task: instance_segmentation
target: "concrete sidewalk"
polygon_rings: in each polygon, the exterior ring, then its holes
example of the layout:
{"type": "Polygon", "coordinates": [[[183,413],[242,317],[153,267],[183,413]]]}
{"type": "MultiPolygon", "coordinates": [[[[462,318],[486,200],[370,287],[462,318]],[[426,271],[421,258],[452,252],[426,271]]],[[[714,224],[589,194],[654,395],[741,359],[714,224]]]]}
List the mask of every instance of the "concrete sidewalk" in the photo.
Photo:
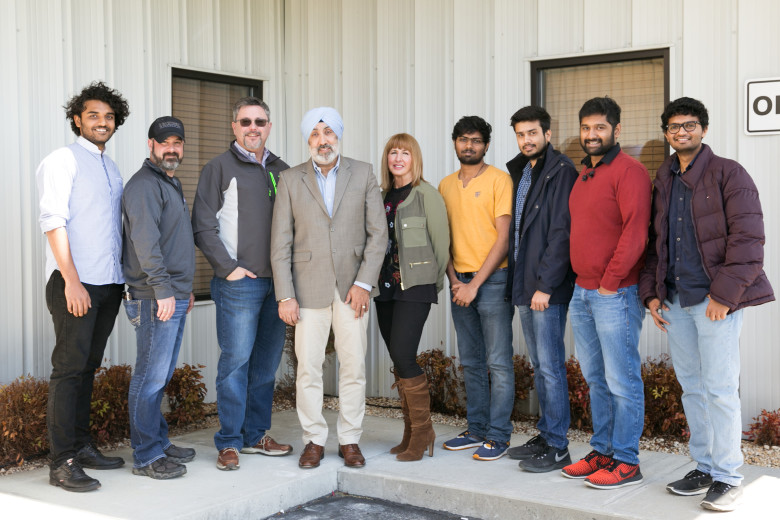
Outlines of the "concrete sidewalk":
{"type": "MultiPolygon", "coordinates": [[[[471,450],[452,452],[440,448],[442,442],[460,433],[455,427],[435,425],[437,439],[434,457],[407,463],[398,462],[388,451],[400,438],[403,426],[400,420],[366,416],[361,448],[368,462],[364,469],[346,469],[337,454],[335,435],[336,412],[325,412],[332,432],[320,468],[301,471],[296,464],[302,448],[301,430],[294,410],[274,415],[273,438],[294,445],[294,455],[278,458],[255,455],[240,455],[241,470],[226,472],[215,469],[214,429],[189,433],[173,439],[176,444],[195,448],[198,454],[184,477],[163,482],[131,474],[131,451],[128,447],[111,454],[123,456],[128,464],[120,470],[87,472],[101,481],[102,489],[86,494],[65,492],[48,484],[48,468],[0,477],[0,518],[107,519],[260,519],[338,490],[348,493],[373,497],[484,519],[606,519],[669,520],[706,518],[714,514],[722,518],[754,520],[779,517],[777,499],[780,495],[780,470],[744,465],[745,485],[743,504],[735,513],[710,513],[698,507],[702,497],[676,497],[665,491],[665,484],[681,477],[695,466],[687,457],[653,452],[641,452],[642,484],[612,491],[589,489],[581,481],[565,479],[557,472],[536,475],[522,471],[508,456],[490,463],[471,459],[471,450]]],[[[591,451],[587,445],[574,442],[570,447],[573,461],[591,451]]],[[[513,436],[512,445],[523,444],[528,436],[513,436]]]]}

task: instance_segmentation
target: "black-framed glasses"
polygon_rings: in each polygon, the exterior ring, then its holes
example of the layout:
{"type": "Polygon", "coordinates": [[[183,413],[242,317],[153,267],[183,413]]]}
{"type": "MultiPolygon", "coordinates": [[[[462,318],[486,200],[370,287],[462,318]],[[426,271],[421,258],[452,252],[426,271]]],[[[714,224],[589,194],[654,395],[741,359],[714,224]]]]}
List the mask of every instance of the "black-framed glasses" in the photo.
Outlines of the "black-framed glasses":
{"type": "Polygon", "coordinates": [[[242,127],[249,127],[253,122],[258,127],[265,127],[269,121],[267,119],[257,118],[253,120],[249,118],[243,118],[237,121],[242,127]]]}
{"type": "Polygon", "coordinates": [[[687,132],[691,132],[695,131],[697,125],[701,125],[700,121],[688,121],[681,124],[674,123],[667,126],[668,133],[675,134],[679,132],[680,128],[684,128],[687,132]]]}
{"type": "Polygon", "coordinates": [[[463,136],[461,136],[456,139],[456,141],[464,145],[466,145],[470,143],[476,146],[479,146],[485,144],[485,143],[484,139],[480,138],[470,138],[463,136]]]}

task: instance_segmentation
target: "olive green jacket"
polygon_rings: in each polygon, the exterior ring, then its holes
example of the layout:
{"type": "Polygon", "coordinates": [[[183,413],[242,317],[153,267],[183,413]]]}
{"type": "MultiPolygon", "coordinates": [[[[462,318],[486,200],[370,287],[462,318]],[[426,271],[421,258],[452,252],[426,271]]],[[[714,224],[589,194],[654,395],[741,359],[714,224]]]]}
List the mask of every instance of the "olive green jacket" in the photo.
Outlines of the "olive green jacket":
{"type": "Polygon", "coordinates": [[[438,191],[426,181],[422,181],[418,186],[413,187],[408,197],[397,207],[395,219],[396,240],[398,244],[399,260],[402,291],[415,286],[435,283],[437,292],[443,288],[443,281],[450,253],[450,236],[446,210],[444,201],[438,191]]]}

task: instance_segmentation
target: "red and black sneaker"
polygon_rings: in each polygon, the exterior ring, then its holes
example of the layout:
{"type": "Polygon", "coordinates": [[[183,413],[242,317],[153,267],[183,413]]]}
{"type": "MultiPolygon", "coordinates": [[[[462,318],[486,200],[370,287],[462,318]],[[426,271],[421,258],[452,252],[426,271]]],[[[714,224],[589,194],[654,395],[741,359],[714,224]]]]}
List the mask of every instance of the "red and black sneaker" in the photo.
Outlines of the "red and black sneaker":
{"type": "Polygon", "coordinates": [[[610,457],[602,454],[594,450],[577,462],[566,466],[560,471],[564,477],[575,479],[582,479],[602,469],[609,467],[613,459],[610,457]]]}
{"type": "Polygon", "coordinates": [[[613,489],[641,483],[643,479],[639,465],[627,464],[613,458],[612,462],[608,468],[601,469],[586,478],[585,482],[588,486],[599,489],[613,489]]]}

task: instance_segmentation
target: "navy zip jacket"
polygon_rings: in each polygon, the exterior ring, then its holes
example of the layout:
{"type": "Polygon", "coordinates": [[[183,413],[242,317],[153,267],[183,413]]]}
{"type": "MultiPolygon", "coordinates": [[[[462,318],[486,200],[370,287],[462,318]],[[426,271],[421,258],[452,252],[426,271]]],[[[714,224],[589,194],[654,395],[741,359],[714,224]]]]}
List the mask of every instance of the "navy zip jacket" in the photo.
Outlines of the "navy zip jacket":
{"type": "Polygon", "coordinates": [[[551,295],[549,304],[568,304],[573,294],[575,275],[571,267],[569,252],[570,222],[569,195],[578,177],[577,171],[571,160],[548,144],[545,154],[543,169],[527,193],[516,262],[514,258],[515,211],[516,205],[517,187],[528,159],[520,153],[506,165],[513,181],[513,193],[512,216],[509,234],[509,265],[507,281],[507,295],[514,305],[530,305],[533,295],[537,290],[551,295]]]}
{"type": "MultiPolygon", "coordinates": [[[[750,176],[738,162],[716,156],[708,145],[702,145],[702,149],[682,180],[693,191],[690,208],[699,251],[704,269],[711,282],[710,294],[713,299],[729,307],[730,312],[749,306],[757,305],[774,300],[773,290],[763,270],[764,244],[765,240],[762,209],[756,187],[750,176]]],[[[645,265],[640,275],[639,294],[645,305],[653,298],[665,301],[667,294],[665,279],[669,261],[668,255],[669,209],[672,179],[671,166],[675,158],[672,154],[660,167],[655,178],[649,243],[645,265]]]]}

